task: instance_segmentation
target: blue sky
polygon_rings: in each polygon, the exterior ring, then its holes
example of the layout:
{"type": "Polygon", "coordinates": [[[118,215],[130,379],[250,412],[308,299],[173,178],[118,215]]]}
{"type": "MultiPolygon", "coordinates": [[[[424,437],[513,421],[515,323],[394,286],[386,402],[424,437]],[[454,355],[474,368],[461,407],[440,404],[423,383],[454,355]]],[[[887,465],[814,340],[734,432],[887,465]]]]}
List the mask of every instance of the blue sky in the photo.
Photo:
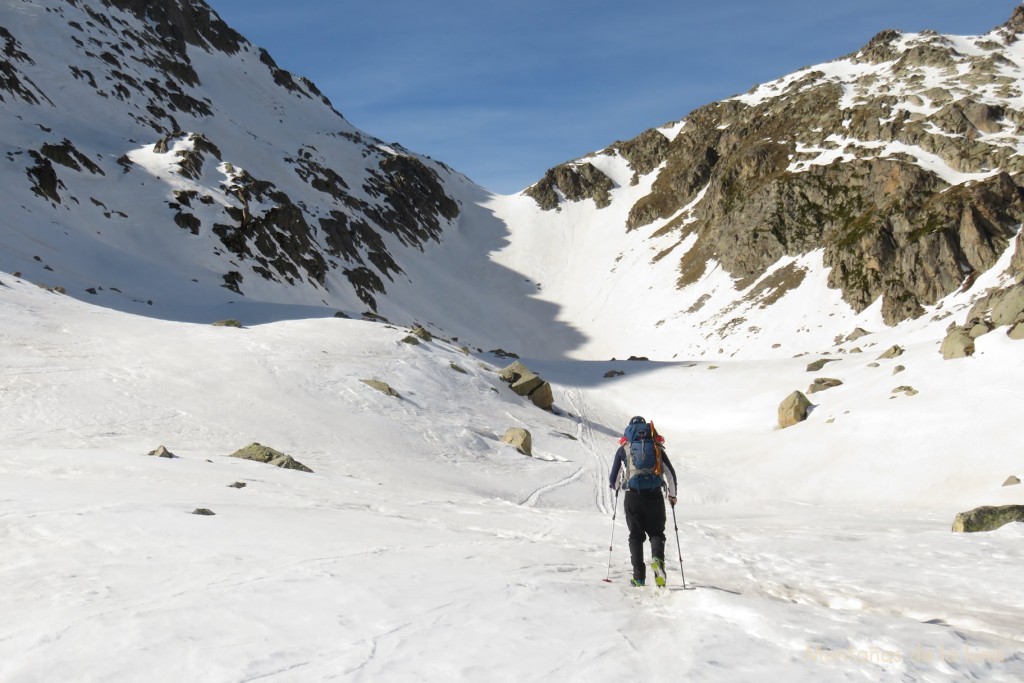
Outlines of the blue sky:
{"type": "Polygon", "coordinates": [[[281,67],[312,79],[346,118],[362,130],[443,161],[494,192],[513,193],[540,179],[546,169],[683,116],[698,106],[748,90],[752,85],[855,51],[883,28],[977,35],[1008,20],[1017,0],[807,0],[695,2],[680,0],[298,0],[207,0],[223,19],[256,45],[266,48],[281,67]]]}

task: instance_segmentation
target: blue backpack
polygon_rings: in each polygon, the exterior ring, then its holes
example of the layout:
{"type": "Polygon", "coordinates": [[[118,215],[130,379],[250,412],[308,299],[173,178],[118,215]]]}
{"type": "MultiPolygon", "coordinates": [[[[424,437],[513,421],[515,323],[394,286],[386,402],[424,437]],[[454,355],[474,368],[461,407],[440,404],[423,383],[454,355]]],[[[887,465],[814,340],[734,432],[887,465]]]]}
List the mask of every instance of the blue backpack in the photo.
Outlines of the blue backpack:
{"type": "Polygon", "coordinates": [[[661,475],[661,453],[648,425],[644,423],[633,423],[628,426],[625,432],[627,442],[624,446],[626,457],[626,470],[627,488],[631,490],[649,490],[661,488],[664,484],[661,475]]]}

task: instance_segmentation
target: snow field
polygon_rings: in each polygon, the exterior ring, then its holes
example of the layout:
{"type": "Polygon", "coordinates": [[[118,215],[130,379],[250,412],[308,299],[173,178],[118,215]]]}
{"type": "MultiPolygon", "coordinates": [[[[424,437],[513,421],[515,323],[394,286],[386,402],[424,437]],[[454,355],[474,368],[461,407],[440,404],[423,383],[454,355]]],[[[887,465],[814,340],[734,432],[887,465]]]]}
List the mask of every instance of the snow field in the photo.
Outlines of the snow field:
{"type": "Polygon", "coordinates": [[[969,537],[948,532],[953,514],[969,503],[1019,502],[1020,493],[998,485],[1014,471],[1012,407],[1020,351],[994,334],[980,339],[977,358],[943,363],[929,342],[913,345],[901,359],[921,394],[889,400],[887,386],[904,380],[849,354],[819,374],[843,376],[847,384],[813,396],[819,406],[807,422],[782,432],[773,430],[774,408],[796,380],[810,382],[805,360],[658,363],[524,359],[555,386],[559,416],[537,410],[502,386],[490,362],[438,341],[412,347],[399,341],[407,331],[365,322],[323,319],[232,329],[158,321],[100,309],[19,282],[0,274],[0,532],[4,539],[0,610],[15,617],[0,624],[0,681],[464,680],[749,680],[760,676],[793,680],[1018,680],[1023,672],[1020,524],[969,537]],[[623,512],[616,513],[610,584],[605,584],[613,503],[605,479],[621,424],[636,412],[655,419],[680,474],[679,537],[689,591],[683,590],[671,515],[668,530],[669,589],[631,589],[623,512]],[[253,439],[285,451],[316,470],[310,474],[224,457],[253,439]],[[527,458],[496,442],[506,425],[529,427],[540,458],[527,458]],[[973,437],[945,430],[965,405],[972,406],[973,437]],[[370,377],[389,382],[404,398],[389,398],[357,382],[370,377]],[[182,457],[170,460],[142,456],[161,442],[182,457]],[[904,433],[899,452],[872,450],[904,433]],[[893,476],[882,465],[902,459],[906,476],[893,476]],[[628,374],[607,381],[602,374],[615,366],[628,374]],[[216,516],[190,515],[203,506],[216,516]]]}

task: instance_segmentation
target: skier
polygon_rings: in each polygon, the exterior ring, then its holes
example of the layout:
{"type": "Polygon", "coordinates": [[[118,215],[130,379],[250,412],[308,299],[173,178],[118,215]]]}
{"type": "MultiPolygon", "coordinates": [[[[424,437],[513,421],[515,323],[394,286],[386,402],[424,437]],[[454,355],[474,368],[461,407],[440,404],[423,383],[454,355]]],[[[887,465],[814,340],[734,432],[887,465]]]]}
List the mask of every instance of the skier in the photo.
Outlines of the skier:
{"type": "Polygon", "coordinates": [[[651,543],[651,565],[658,587],[664,586],[666,573],[664,559],[666,514],[662,489],[666,487],[669,503],[674,507],[676,503],[676,479],[674,470],[663,447],[664,440],[642,416],[635,416],[630,421],[619,443],[610,475],[610,485],[616,492],[625,488],[624,508],[629,535],[629,544],[633,573],[632,586],[644,586],[646,577],[646,567],[644,561],[644,542],[649,535],[651,543]]]}

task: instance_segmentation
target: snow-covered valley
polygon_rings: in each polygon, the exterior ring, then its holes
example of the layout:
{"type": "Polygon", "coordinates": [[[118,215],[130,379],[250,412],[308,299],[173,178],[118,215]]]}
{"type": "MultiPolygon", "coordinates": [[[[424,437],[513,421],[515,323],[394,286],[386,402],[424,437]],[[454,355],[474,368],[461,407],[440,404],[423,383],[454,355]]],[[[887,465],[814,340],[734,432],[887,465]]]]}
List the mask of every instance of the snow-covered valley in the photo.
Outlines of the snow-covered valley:
{"type": "Polygon", "coordinates": [[[1021,524],[982,534],[952,534],[954,513],[976,505],[1020,502],[1020,487],[999,487],[1008,474],[1021,474],[1017,423],[1021,353],[1005,335],[985,335],[974,358],[943,362],[932,340],[918,340],[900,358],[869,367],[876,353],[848,354],[827,368],[846,383],[814,397],[818,406],[806,423],[777,431],[774,408],[786,393],[811,379],[806,357],[763,361],[624,362],[523,359],[555,385],[556,413],[543,412],[510,391],[495,374],[505,361],[438,340],[413,346],[401,341],[409,331],[371,322],[330,319],[283,322],[238,329],[160,321],[94,307],[34,286],[0,274],[0,530],[3,540],[0,646],[0,679],[5,681],[620,680],[1019,680],[1024,673],[1021,524]],[[607,472],[622,424],[637,412],[659,423],[680,474],[679,548],[669,519],[669,588],[631,588],[621,506],[614,527],[607,472]],[[313,475],[225,456],[254,440],[287,452],[314,470],[313,475]],[[498,440],[513,425],[532,431],[535,457],[527,458],[498,440]],[[403,398],[388,397],[359,382],[363,377],[387,381],[403,398]],[[143,455],[162,443],[180,457],[168,459],[143,455]],[[919,395],[891,394],[897,384],[914,384],[919,395]]]}

